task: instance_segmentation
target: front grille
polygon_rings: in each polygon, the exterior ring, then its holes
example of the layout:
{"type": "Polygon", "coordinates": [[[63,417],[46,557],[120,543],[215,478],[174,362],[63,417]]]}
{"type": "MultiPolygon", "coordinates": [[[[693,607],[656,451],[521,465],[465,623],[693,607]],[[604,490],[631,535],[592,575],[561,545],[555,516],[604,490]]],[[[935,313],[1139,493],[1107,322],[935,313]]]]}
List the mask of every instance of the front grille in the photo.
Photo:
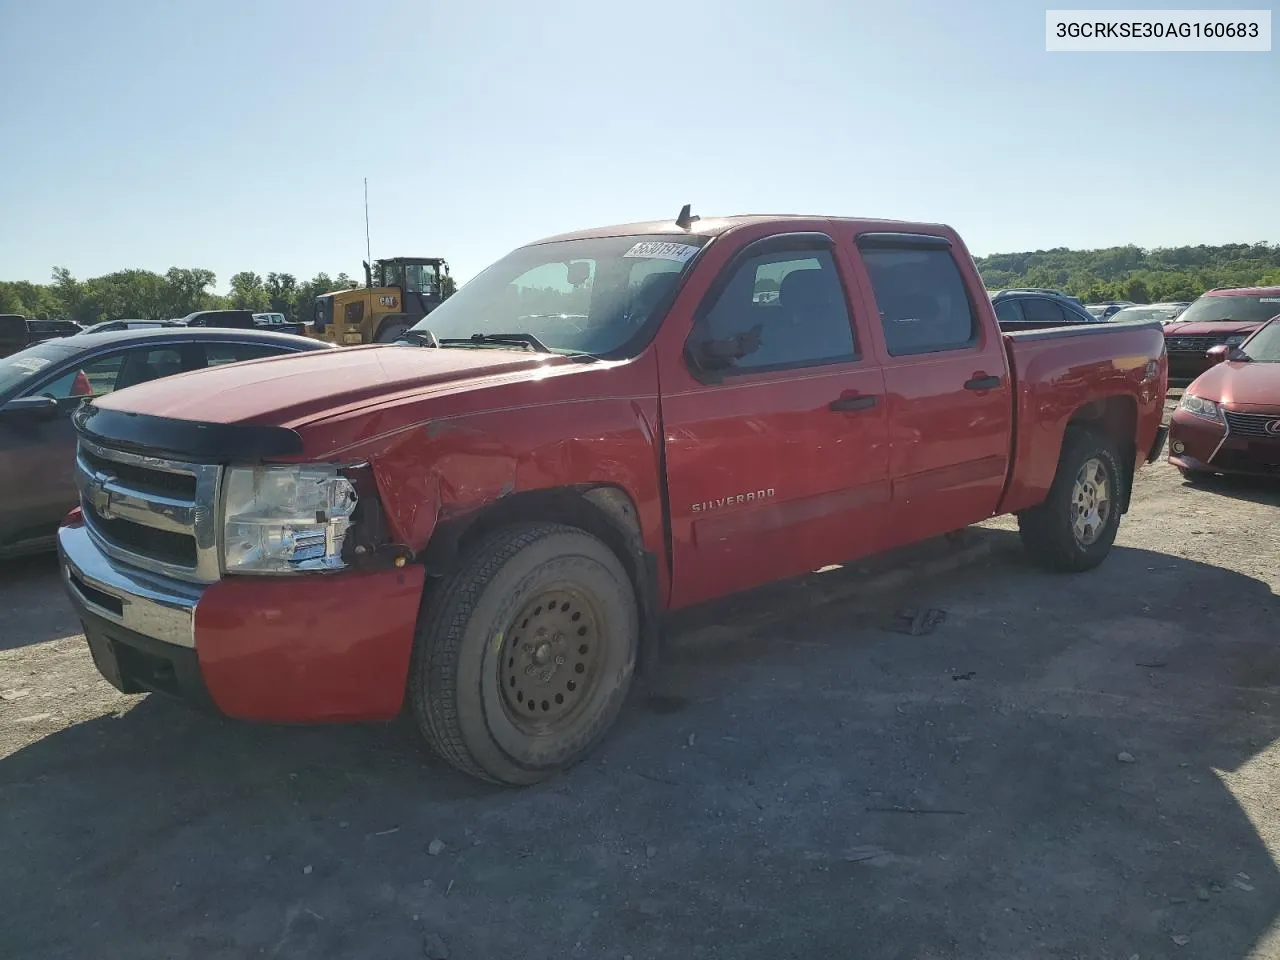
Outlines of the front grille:
{"type": "Polygon", "coordinates": [[[1262,414],[1245,413],[1228,410],[1223,410],[1231,436],[1261,439],[1274,439],[1280,442],[1280,413],[1262,414]]]}
{"type": "Polygon", "coordinates": [[[194,499],[196,491],[196,481],[193,475],[161,472],[98,456],[82,447],[79,453],[80,459],[95,472],[106,472],[140,490],[165,496],[175,496],[190,500],[194,499]]]}
{"type": "Polygon", "coordinates": [[[1207,334],[1203,335],[1174,335],[1166,337],[1166,348],[1171,353],[1198,353],[1202,354],[1211,347],[1225,342],[1226,336],[1207,334]]]}
{"type": "Polygon", "coordinates": [[[217,465],[194,464],[140,455],[107,447],[80,438],[77,455],[76,474],[85,526],[97,545],[110,556],[139,568],[194,582],[210,582],[219,578],[219,567],[216,544],[215,507],[221,472],[217,465]]]}
{"type": "Polygon", "coordinates": [[[194,536],[171,532],[145,526],[130,520],[102,517],[95,512],[91,519],[93,528],[111,542],[119,545],[136,555],[153,558],[163,563],[191,569],[196,568],[197,552],[194,536]]]}

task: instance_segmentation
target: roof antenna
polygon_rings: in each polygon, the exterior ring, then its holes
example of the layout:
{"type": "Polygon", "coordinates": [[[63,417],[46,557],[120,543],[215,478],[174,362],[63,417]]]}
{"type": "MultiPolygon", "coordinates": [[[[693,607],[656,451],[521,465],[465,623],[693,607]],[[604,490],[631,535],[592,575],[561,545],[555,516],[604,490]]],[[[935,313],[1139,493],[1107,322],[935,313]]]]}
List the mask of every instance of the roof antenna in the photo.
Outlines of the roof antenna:
{"type": "Polygon", "coordinates": [[[688,230],[692,223],[700,219],[700,217],[691,215],[691,204],[685,204],[682,208],[675,222],[677,226],[684,230],[688,230]]]}

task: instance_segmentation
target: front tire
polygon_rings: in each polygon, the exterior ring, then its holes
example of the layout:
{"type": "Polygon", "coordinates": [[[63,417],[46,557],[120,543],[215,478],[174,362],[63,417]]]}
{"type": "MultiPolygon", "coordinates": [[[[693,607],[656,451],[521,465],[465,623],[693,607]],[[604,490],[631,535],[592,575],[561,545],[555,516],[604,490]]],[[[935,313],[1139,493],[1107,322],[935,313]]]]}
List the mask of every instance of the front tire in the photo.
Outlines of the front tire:
{"type": "Polygon", "coordinates": [[[575,528],[549,523],[525,523],[498,530],[467,551],[455,571],[438,582],[425,596],[410,672],[410,698],[417,725],[435,753],[462,772],[499,784],[526,785],[542,781],[585,757],[614,722],[631,684],[639,641],[638,607],[631,581],[615,554],[599,540],[575,528]]]}
{"type": "Polygon", "coordinates": [[[1083,572],[1097,567],[1109,554],[1118,531],[1125,478],[1112,444],[1104,437],[1090,431],[1068,430],[1054,479],[1044,503],[1017,515],[1021,539],[1031,558],[1040,565],[1057,572],[1083,572]]]}

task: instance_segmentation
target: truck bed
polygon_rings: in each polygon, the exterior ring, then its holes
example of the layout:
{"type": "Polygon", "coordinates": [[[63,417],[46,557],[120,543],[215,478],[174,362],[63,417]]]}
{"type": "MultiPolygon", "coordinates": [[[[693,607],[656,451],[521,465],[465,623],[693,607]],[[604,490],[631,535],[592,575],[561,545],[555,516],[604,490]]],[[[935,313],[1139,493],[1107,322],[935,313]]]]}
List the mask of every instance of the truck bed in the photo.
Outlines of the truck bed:
{"type": "Polygon", "coordinates": [[[1083,405],[1100,413],[1107,410],[1130,426],[1126,434],[1117,429],[1116,441],[1137,447],[1126,452],[1142,460],[1157,434],[1163,413],[1163,384],[1168,378],[1162,326],[1158,321],[1123,321],[1118,323],[1076,324],[1003,334],[1015,391],[1012,469],[999,512],[1016,512],[1042,502],[1049,488],[1068,423],[1083,405]],[[1154,371],[1149,368],[1152,357],[1159,357],[1154,371]]]}

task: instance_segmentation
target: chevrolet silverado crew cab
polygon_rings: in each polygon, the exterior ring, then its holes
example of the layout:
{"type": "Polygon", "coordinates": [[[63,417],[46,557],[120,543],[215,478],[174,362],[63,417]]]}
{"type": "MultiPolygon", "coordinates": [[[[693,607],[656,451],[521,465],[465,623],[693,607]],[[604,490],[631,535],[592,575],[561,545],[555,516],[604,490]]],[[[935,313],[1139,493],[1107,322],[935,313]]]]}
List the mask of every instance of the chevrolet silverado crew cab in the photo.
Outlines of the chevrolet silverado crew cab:
{"type": "Polygon", "coordinates": [[[1084,324],[1004,335],[962,239],[945,225],[770,215],[696,220],[683,211],[677,220],[588,230],[526,245],[490,266],[405,334],[402,342],[255,361],[165,379],[95,400],[77,413],[80,502],[58,533],[63,572],[99,671],[121,690],[175,693],[241,719],[296,722],[392,719],[407,705],[432,749],[466,773],[511,785],[538,782],[587,754],[618,714],[638,662],[650,664],[664,612],[956,530],[999,513],[1016,513],[1031,557],[1058,571],[1087,571],[1108,555],[1138,467],[1160,454],[1167,369],[1160,323],[1084,324]]]}

